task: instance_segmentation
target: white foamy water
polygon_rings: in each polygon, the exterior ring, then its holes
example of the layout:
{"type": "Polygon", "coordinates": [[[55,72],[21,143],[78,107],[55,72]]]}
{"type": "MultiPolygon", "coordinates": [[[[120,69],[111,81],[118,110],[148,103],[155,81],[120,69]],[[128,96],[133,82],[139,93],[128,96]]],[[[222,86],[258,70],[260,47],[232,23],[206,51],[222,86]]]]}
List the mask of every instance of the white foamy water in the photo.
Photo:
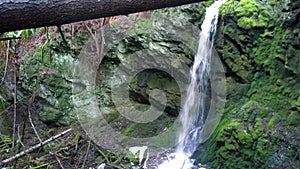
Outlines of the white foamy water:
{"type": "Polygon", "coordinates": [[[213,46],[213,42],[218,20],[218,15],[219,7],[227,0],[220,0],[214,2],[211,6],[206,9],[205,20],[201,26],[201,30],[198,47],[197,53],[195,57],[194,63],[190,71],[190,83],[187,89],[187,97],[180,113],[180,119],[182,124],[182,128],[178,136],[178,141],[179,143],[176,149],[175,153],[169,154],[168,159],[163,164],[159,165],[158,169],[189,169],[193,167],[193,163],[194,161],[189,158],[194,152],[201,141],[201,134],[207,112],[205,112],[205,101],[206,97],[209,92],[209,81],[210,63],[213,46]]]}
{"type": "Polygon", "coordinates": [[[186,155],[181,153],[172,153],[168,155],[168,160],[166,161],[157,168],[162,169],[188,169],[193,167],[193,162],[195,161],[190,160],[189,156],[186,155]]]}

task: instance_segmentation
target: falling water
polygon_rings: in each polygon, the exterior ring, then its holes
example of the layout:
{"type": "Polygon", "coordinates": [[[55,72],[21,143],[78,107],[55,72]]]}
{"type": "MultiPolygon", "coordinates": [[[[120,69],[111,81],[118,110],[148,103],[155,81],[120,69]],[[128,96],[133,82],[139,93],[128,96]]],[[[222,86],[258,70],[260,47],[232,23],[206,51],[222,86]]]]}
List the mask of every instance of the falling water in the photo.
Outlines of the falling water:
{"type": "Polygon", "coordinates": [[[212,53],[213,43],[214,36],[216,29],[218,18],[218,9],[226,0],[219,0],[221,1],[216,1],[209,7],[206,10],[205,20],[201,26],[202,31],[201,32],[199,41],[197,54],[196,54],[194,63],[190,73],[191,79],[190,83],[187,90],[187,97],[184,104],[183,108],[180,114],[180,118],[183,126],[178,138],[180,143],[177,148],[177,152],[183,153],[189,155],[191,155],[195,150],[201,138],[199,137],[205,120],[205,101],[206,96],[209,92],[209,82],[210,62],[210,58],[212,53]]]}
{"type": "Polygon", "coordinates": [[[207,104],[207,95],[209,95],[209,91],[210,85],[209,86],[210,59],[212,52],[213,46],[213,42],[217,24],[218,18],[218,10],[221,5],[227,1],[225,0],[220,0],[214,2],[211,6],[206,9],[206,13],[204,22],[201,26],[202,31],[201,31],[199,40],[198,49],[193,66],[190,71],[191,80],[189,85],[187,89],[187,97],[180,113],[180,118],[182,125],[182,129],[179,134],[178,139],[179,144],[176,149],[176,152],[172,154],[172,160],[167,161],[158,167],[164,169],[171,168],[173,169],[177,167],[182,168],[191,168],[192,164],[189,158],[196,149],[201,141],[201,134],[207,113],[206,102],[207,104]]]}

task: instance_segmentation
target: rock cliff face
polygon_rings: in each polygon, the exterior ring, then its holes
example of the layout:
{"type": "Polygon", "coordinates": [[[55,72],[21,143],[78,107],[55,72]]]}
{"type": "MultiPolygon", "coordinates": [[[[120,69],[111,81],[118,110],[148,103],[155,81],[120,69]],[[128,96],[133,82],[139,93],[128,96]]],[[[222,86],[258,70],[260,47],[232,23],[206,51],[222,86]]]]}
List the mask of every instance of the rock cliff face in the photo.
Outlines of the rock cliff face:
{"type": "Polygon", "coordinates": [[[297,150],[300,145],[299,133],[300,129],[299,121],[300,115],[299,107],[300,81],[299,75],[300,71],[300,59],[299,10],[293,10],[296,4],[288,1],[284,2],[286,3],[274,1],[240,0],[242,1],[229,1],[222,7],[220,21],[218,37],[216,41],[216,49],[219,53],[227,70],[226,72],[228,88],[227,103],[223,118],[214,136],[209,141],[204,144],[199,152],[205,151],[194,156],[200,158],[200,162],[208,163],[214,167],[227,168],[297,168],[300,164],[300,156],[297,150]]]}
{"type": "Polygon", "coordinates": [[[171,10],[161,11],[152,13],[151,18],[143,19],[138,19],[131,16],[127,17],[120,17],[118,21],[105,28],[105,45],[110,49],[105,49],[104,53],[104,57],[97,72],[96,83],[96,90],[100,111],[106,114],[106,118],[117,128],[121,128],[122,132],[126,135],[137,137],[143,137],[154,136],[163,132],[171,126],[179,113],[184,95],[185,86],[188,81],[189,66],[191,65],[196,48],[199,30],[184,18],[189,16],[175,8],[171,10]],[[111,85],[119,85],[114,78],[120,76],[119,82],[124,82],[128,81],[128,90],[130,103],[135,110],[145,111],[150,108],[150,103],[159,110],[164,107],[164,103],[155,99],[157,94],[164,93],[167,100],[163,115],[152,122],[146,123],[133,122],[123,118],[118,110],[124,106],[118,104],[112,100],[112,93],[117,89],[111,85]],[[162,91],[155,94],[156,89],[162,91]],[[122,79],[123,75],[127,77],[122,79]],[[173,18],[174,13],[175,19],[173,18]]]}

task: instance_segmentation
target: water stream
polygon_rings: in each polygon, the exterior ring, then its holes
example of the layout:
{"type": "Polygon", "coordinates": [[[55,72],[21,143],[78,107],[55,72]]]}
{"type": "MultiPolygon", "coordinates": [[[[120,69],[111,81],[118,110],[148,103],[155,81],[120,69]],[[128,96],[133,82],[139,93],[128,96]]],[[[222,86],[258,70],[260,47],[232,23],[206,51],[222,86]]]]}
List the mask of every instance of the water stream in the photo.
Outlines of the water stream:
{"type": "Polygon", "coordinates": [[[187,97],[180,113],[180,119],[182,124],[182,128],[178,136],[178,140],[179,144],[176,148],[175,152],[169,155],[169,160],[166,161],[157,168],[162,169],[186,169],[193,168],[193,161],[189,159],[194,152],[201,141],[201,134],[204,123],[208,112],[207,105],[207,101],[210,87],[209,80],[210,64],[213,46],[214,37],[217,25],[219,7],[227,0],[219,0],[214,2],[211,6],[206,9],[205,19],[201,27],[201,31],[199,41],[197,53],[195,57],[194,63],[190,71],[190,82],[187,89],[187,97]]]}

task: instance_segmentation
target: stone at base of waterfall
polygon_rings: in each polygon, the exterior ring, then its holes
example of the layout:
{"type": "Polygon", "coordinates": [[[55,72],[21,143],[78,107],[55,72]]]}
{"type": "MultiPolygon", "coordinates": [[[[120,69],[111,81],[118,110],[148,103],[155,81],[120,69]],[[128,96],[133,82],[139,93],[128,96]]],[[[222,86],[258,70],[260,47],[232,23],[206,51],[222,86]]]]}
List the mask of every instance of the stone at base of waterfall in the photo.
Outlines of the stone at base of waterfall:
{"type": "Polygon", "coordinates": [[[103,163],[96,168],[98,169],[105,169],[106,165],[107,164],[103,163]]]}
{"type": "Polygon", "coordinates": [[[194,160],[191,160],[187,155],[179,153],[172,153],[168,155],[168,160],[164,161],[163,163],[158,166],[158,169],[188,169],[195,168],[195,166],[193,164],[194,160]]]}
{"type": "Polygon", "coordinates": [[[197,167],[199,167],[196,169],[213,169],[209,166],[204,164],[205,165],[203,165],[199,163],[197,167]]]}

